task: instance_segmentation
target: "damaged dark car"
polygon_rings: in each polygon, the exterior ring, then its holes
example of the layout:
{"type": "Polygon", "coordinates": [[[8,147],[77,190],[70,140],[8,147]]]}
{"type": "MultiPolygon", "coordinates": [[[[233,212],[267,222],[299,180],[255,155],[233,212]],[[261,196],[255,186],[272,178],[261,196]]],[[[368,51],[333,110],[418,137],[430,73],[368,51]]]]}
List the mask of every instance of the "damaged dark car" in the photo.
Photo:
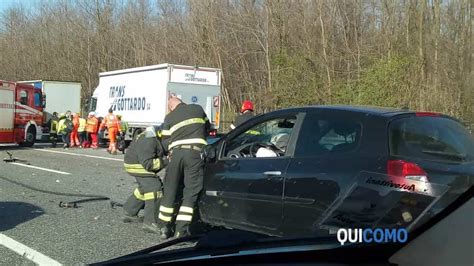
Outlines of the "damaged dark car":
{"type": "Polygon", "coordinates": [[[199,205],[201,219],[207,224],[277,236],[326,235],[332,231],[345,225],[367,227],[381,226],[413,228],[430,219],[472,186],[474,179],[474,141],[472,135],[455,119],[441,114],[386,108],[339,106],[313,106],[281,110],[258,116],[232,131],[215,143],[205,148],[206,160],[204,187],[199,205]]]}

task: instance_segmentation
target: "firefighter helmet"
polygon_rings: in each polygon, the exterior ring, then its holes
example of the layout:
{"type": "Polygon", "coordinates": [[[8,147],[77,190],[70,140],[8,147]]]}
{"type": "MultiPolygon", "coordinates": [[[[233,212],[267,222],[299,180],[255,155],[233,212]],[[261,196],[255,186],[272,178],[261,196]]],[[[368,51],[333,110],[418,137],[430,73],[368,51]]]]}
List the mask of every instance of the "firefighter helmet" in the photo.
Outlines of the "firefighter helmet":
{"type": "Polygon", "coordinates": [[[241,109],[241,113],[242,113],[246,111],[253,111],[254,109],[253,103],[251,101],[247,100],[245,100],[242,105],[241,109]]]}

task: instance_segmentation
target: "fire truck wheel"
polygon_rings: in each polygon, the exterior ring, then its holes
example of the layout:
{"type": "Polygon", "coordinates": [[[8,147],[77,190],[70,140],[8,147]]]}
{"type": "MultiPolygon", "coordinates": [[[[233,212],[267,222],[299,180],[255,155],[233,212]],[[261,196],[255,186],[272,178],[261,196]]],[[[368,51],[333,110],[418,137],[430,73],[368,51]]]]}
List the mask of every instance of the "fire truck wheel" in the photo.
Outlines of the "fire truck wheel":
{"type": "Polygon", "coordinates": [[[34,145],[36,137],[36,129],[34,127],[30,126],[27,131],[25,139],[25,142],[21,143],[21,146],[26,147],[32,147],[34,145]]]}

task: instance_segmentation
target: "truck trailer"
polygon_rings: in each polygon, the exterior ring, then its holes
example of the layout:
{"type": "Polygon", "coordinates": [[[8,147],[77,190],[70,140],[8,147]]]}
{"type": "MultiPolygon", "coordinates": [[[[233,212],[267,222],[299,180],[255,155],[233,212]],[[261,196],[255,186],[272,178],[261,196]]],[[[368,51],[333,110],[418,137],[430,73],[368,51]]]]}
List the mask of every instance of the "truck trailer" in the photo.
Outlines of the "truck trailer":
{"type": "Polygon", "coordinates": [[[36,140],[41,140],[42,134],[43,108],[45,104],[44,98],[41,90],[31,85],[7,81],[0,80],[0,143],[16,143],[25,146],[32,147],[36,140]]]}
{"type": "MultiPolygon", "coordinates": [[[[221,69],[169,64],[155,65],[107,72],[99,73],[99,84],[95,90],[90,101],[90,111],[94,111],[98,117],[105,117],[111,107],[116,115],[122,115],[122,120],[128,122],[129,128],[125,136],[125,140],[130,140],[149,126],[162,124],[167,112],[167,100],[172,94],[188,104],[197,104],[202,106],[215,129],[219,128],[221,69]]],[[[106,133],[103,138],[108,138],[106,133]]]]}

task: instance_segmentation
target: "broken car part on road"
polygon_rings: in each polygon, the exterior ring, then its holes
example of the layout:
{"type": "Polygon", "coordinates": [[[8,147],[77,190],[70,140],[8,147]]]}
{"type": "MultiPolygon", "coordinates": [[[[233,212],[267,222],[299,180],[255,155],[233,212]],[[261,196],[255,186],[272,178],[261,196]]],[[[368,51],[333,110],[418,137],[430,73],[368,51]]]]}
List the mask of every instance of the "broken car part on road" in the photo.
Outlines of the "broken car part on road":
{"type": "MultiPolygon", "coordinates": [[[[79,208],[79,203],[83,203],[97,201],[101,201],[110,200],[110,205],[112,209],[124,206],[121,203],[111,200],[111,198],[103,195],[86,194],[72,193],[59,192],[40,189],[32,186],[27,185],[23,183],[1,176],[0,175],[0,179],[4,180],[19,186],[24,187],[28,189],[43,193],[62,196],[79,197],[85,197],[89,199],[84,199],[73,201],[68,202],[62,201],[59,202],[59,207],[64,208],[79,208]]],[[[29,165],[29,162],[15,157],[10,152],[6,152],[9,157],[2,160],[6,163],[22,162],[29,165]]]]}

